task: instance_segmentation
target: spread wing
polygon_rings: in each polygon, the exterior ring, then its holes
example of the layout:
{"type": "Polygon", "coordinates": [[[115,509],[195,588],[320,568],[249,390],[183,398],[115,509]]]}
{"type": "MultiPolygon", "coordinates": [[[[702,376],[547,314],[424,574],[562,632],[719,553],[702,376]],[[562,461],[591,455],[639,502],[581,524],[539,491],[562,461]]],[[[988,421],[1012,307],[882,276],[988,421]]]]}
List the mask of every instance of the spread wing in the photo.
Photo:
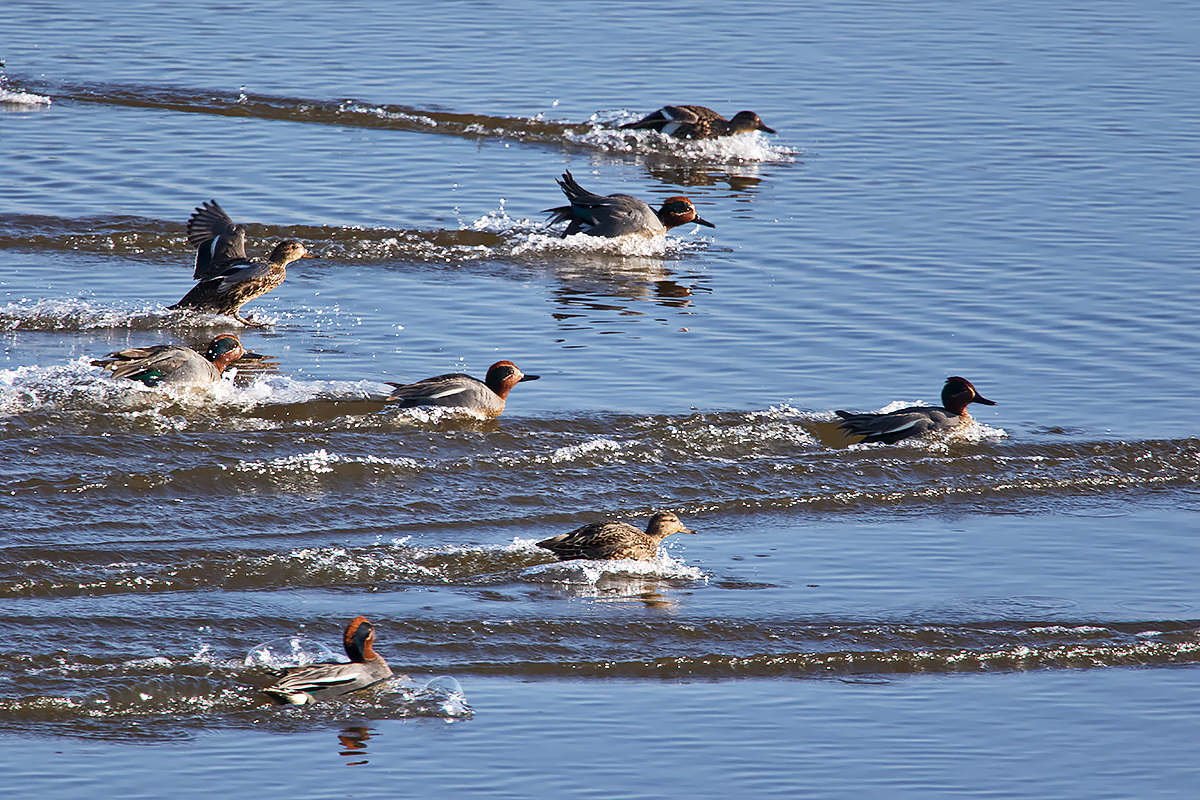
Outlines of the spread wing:
{"type": "Polygon", "coordinates": [[[248,260],[245,249],[245,231],[243,227],[234,223],[214,200],[197,207],[187,223],[187,242],[197,250],[195,268],[193,278],[203,280],[236,262],[248,260]]]}

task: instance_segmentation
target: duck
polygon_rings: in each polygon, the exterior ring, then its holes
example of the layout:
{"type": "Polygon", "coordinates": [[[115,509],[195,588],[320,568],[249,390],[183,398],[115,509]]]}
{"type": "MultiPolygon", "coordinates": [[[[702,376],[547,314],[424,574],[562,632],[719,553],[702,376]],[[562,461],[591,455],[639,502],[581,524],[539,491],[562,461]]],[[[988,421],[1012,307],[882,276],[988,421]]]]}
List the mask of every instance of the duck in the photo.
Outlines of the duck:
{"type": "Polygon", "coordinates": [[[924,406],[910,407],[886,413],[853,413],[839,410],[835,413],[842,419],[838,424],[843,431],[853,436],[861,436],[860,442],[879,442],[893,444],[904,439],[932,432],[949,430],[964,425],[972,419],[966,408],[971,403],[994,405],[998,404],[980,395],[972,383],[963,377],[953,376],[947,378],[941,393],[942,407],[924,406]]]}
{"type": "Polygon", "coordinates": [[[343,646],[351,663],[325,662],[289,668],[275,684],[260,690],[281,705],[301,705],[332,698],[369,688],[392,677],[394,673],[383,657],[377,654],[373,647],[375,635],[373,624],[364,616],[357,616],[347,625],[343,637],[343,646]]]}
{"type": "Polygon", "coordinates": [[[502,360],[490,366],[483,381],[462,373],[445,374],[406,384],[389,382],[395,390],[383,400],[403,407],[430,406],[442,406],[468,409],[491,418],[497,417],[504,411],[508,394],[520,382],[538,380],[542,376],[523,373],[512,361],[502,360]]]}
{"type": "Polygon", "coordinates": [[[665,236],[669,229],[690,223],[716,228],[714,224],[700,217],[690,199],[683,196],[668,197],[657,212],[638,198],[625,194],[601,196],[583,189],[568,170],[557,181],[569,201],[569,205],[547,209],[543,212],[553,215],[547,224],[552,225],[565,221],[569,223],[561,237],[582,233],[598,237],[617,238],[627,236],[640,236],[650,238],[665,236]]]}
{"type": "Polygon", "coordinates": [[[151,387],[164,386],[208,386],[219,380],[230,365],[243,358],[263,358],[259,354],[246,351],[238,338],[230,333],[215,337],[204,354],[185,346],[167,344],[127,349],[108,354],[105,358],[92,361],[92,365],[112,372],[114,378],[125,378],[151,387]]]}
{"type": "Polygon", "coordinates": [[[619,125],[620,129],[649,129],[672,137],[684,139],[708,139],[736,135],[757,130],[773,134],[777,131],[765,125],[754,111],[740,111],[728,120],[710,108],[696,105],[667,105],[637,121],[619,125]]]}
{"type": "Polygon", "coordinates": [[[193,278],[200,281],[178,302],[168,309],[188,309],[228,315],[247,326],[260,327],[266,325],[242,317],[239,312],[243,305],[277,288],[285,279],[287,266],[296,260],[316,257],[298,240],[283,240],[276,245],[268,258],[248,258],[246,254],[246,236],[244,226],[235,223],[214,199],[196,208],[187,223],[187,242],[197,250],[193,278]]]}
{"type": "Polygon", "coordinates": [[[611,560],[626,559],[648,561],[656,559],[660,543],[668,536],[675,533],[696,533],[683,525],[677,515],[671,512],[658,512],[651,517],[646,532],[628,523],[611,520],[589,524],[570,532],[537,542],[537,546],[551,551],[561,561],[580,559],[611,560]]]}

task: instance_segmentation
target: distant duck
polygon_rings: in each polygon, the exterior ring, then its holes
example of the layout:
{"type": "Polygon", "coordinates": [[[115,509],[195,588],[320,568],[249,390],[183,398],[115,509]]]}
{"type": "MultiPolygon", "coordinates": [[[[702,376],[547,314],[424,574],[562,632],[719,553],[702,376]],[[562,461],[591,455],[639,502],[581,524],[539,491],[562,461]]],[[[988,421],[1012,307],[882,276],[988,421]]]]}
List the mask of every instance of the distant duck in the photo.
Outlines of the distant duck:
{"type": "Polygon", "coordinates": [[[710,108],[694,105],[668,105],[635,122],[619,125],[623,129],[650,129],[672,137],[684,139],[704,139],[730,136],[755,131],[761,131],[774,134],[775,130],[765,125],[756,113],[751,111],[741,111],[728,120],[710,108]]]}
{"type": "Polygon", "coordinates": [[[204,354],[183,345],[160,345],[128,349],[108,354],[106,358],[93,361],[93,365],[111,371],[114,378],[126,378],[153,387],[162,385],[179,386],[206,386],[218,381],[229,366],[243,357],[262,358],[257,354],[246,351],[236,336],[226,334],[214,338],[204,354]]]}
{"type": "Polygon", "coordinates": [[[538,380],[541,376],[524,374],[513,362],[505,360],[494,363],[489,369],[483,382],[461,372],[436,376],[407,384],[391,383],[395,390],[384,400],[404,407],[431,406],[457,407],[469,409],[489,417],[497,417],[504,411],[508,394],[520,382],[538,380]]]}
{"type": "Polygon", "coordinates": [[[835,413],[842,419],[838,426],[849,435],[864,437],[859,442],[880,442],[891,444],[904,439],[932,432],[948,430],[965,424],[972,419],[966,408],[972,402],[987,405],[997,404],[981,396],[970,381],[957,376],[947,378],[941,393],[942,407],[910,407],[886,413],[869,413],[855,414],[840,410],[835,413]]]}
{"type": "Polygon", "coordinates": [[[281,704],[299,705],[332,698],[368,688],[388,679],[394,674],[383,657],[377,654],[373,648],[375,636],[372,624],[362,615],[352,620],[345,629],[342,643],[351,663],[321,663],[287,669],[283,677],[273,685],[260,690],[281,704]]]}
{"type": "Polygon", "coordinates": [[[240,307],[276,288],[285,280],[287,265],[301,258],[314,258],[299,241],[286,240],[277,244],[267,259],[247,257],[245,247],[246,237],[244,227],[234,223],[214,200],[195,209],[187,224],[187,242],[197,249],[194,277],[200,282],[170,309],[190,309],[228,315],[249,326],[263,326],[239,315],[240,307]]]}
{"type": "Polygon", "coordinates": [[[648,561],[657,557],[660,543],[668,536],[675,533],[696,533],[683,525],[676,514],[669,512],[658,512],[651,517],[646,532],[624,522],[611,521],[589,524],[571,532],[538,542],[537,546],[551,551],[561,561],[579,559],[616,560],[627,559],[648,561]]]}
{"type": "Polygon", "coordinates": [[[569,223],[562,237],[578,233],[601,237],[615,238],[633,235],[648,237],[665,236],[670,228],[692,223],[715,228],[714,224],[699,217],[691,200],[682,196],[668,197],[657,212],[639,199],[627,194],[597,195],[582,188],[567,170],[558,183],[571,204],[544,210],[553,215],[547,224],[552,225],[565,221],[569,223]]]}

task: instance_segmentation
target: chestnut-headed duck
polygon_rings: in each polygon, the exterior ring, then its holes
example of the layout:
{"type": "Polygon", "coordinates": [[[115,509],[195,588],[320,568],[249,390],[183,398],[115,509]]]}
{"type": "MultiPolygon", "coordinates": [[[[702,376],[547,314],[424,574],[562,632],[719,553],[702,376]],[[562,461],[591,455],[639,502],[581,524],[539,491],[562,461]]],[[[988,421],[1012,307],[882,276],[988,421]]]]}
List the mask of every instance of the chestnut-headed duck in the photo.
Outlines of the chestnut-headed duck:
{"type": "Polygon", "coordinates": [[[395,390],[384,400],[404,407],[427,406],[439,406],[465,408],[490,417],[497,417],[504,411],[508,394],[520,382],[538,380],[541,376],[524,374],[513,362],[505,360],[494,363],[489,369],[483,381],[462,373],[446,374],[428,378],[409,384],[391,383],[395,390]]]}
{"type": "Polygon", "coordinates": [[[966,408],[971,402],[992,405],[996,403],[981,396],[970,381],[957,376],[948,377],[941,393],[942,407],[910,407],[886,413],[864,413],[856,414],[840,410],[836,411],[841,420],[838,424],[841,429],[852,436],[861,436],[860,442],[882,442],[891,444],[910,437],[918,436],[931,432],[948,430],[965,424],[972,419],[966,408]]]}
{"type": "Polygon", "coordinates": [[[383,657],[377,654],[373,647],[375,636],[373,626],[367,618],[360,616],[352,620],[344,631],[343,644],[350,663],[320,663],[286,669],[283,677],[272,685],[261,690],[280,704],[300,705],[336,697],[368,688],[388,679],[394,674],[383,657]]]}
{"type": "Polygon", "coordinates": [[[571,204],[544,210],[553,215],[547,225],[552,225],[565,221],[569,223],[562,237],[578,233],[601,237],[614,238],[633,235],[648,237],[664,236],[673,227],[691,223],[716,228],[714,224],[699,217],[691,200],[682,196],[668,197],[657,212],[638,198],[625,194],[601,196],[583,189],[567,170],[558,182],[571,204]]]}
{"type": "Polygon", "coordinates": [[[93,365],[111,371],[115,378],[126,378],[153,387],[162,385],[183,386],[205,386],[216,382],[230,365],[244,357],[261,358],[258,354],[246,351],[237,337],[230,334],[224,334],[213,339],[204,355],[183,345],[160,345],[128,349],[111,353],[106,358],[93,361],[93,365]]]}

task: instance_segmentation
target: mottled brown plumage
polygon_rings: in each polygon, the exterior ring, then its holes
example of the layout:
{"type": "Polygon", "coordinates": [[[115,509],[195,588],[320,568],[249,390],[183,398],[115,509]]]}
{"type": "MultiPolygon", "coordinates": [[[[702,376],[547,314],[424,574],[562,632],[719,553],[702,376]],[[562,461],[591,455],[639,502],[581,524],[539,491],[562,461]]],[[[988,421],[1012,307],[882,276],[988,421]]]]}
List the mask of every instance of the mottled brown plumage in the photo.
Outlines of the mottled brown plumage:
{"type": "Polygon", "coordinates": [[[268,259],[246,257],[245,249],[245,232],[243,227],[234,223],[216,202],[212,201],[197,208],[188,222],[188,242],[197,248],[194,276],[200,282],[170,309],[190,309],[228,315],[249,326],[262,325],[240,316],[239,311],[243,305],[278,287],[285,279],[287,265],[300,258],[313,257],[299,241],[287,240],[276,245],[268,259]]]}
{"type": "Polygon", "coordinates": [[[657,557],[659,545],[668,536],[676,532],[691,533],[696,532],[683,526],[676,514],[669,512],[658,512],[651,517],[647,530],[643,531],[628,523],[613,521],[589,524],[571,532],[538,542],[537,546],[551,551],[561,560],[586,559],[610,560],[628,559],[649,561],[657,557]]]}
{"type": "Polygon", "coordinates": [[[643,129],[654,130],[665,135],[685,139],[702,139],[724,137],[758,130],[774,134],[775,130],[765,125],[756,113],[751,111],[741,111],[728,120],[708,107],[693,105],[672,105],[663,107],[640,120],[618,126],[623,129],[643,129]]]}

